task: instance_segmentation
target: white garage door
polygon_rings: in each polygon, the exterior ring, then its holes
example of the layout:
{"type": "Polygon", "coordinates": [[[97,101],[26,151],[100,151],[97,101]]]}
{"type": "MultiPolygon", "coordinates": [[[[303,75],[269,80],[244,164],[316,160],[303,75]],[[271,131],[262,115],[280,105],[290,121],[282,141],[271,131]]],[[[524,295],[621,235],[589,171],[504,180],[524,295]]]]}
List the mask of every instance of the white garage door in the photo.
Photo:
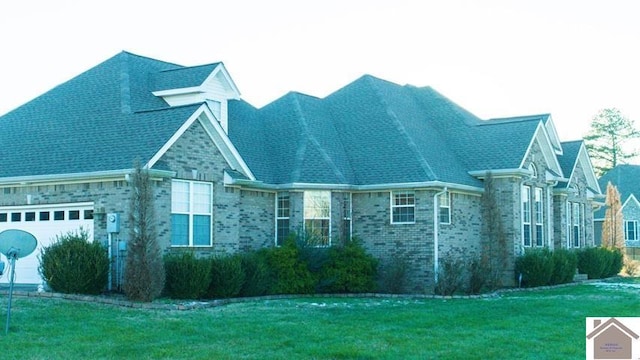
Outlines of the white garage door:
{"type": "MultiPolygon", "coordinates": [[[[93,203],[72,203],[49,205],[34,205],[7,207],[0,207],[0,232],[9,229],[14,229],[26,231],[32,234],[38,242],[36,250],[31,254],[16,261],[15,278],[15,284],[41,284],[42,280],[38,272],[39,261],[38,257],[42,248],[51,244],[60,235],[79,230],[81,227],[89,233],[91,239],[93,239],[93,203]]],[[[9,280],[8,266],[0,279],[0,283],[8,284],[9,280]]],[[[2,260],[8,265],[7,258],[2,254],[2,260]]]]}

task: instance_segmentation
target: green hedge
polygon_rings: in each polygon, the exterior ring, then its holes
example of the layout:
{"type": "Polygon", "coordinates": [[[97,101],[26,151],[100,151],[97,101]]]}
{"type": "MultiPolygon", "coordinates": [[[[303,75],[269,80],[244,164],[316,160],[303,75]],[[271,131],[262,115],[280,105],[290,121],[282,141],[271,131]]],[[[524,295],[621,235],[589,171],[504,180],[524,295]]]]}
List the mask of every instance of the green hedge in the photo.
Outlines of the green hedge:
{"type": "Polygon", "coordinates": [[[612,249],[600,247],[593,248],[588,248],[578,252],[578,268],[581,273],[587,274],[589,279],[597,279],[610,277],[618,274],[621,270],[623,266],[623,253],[618,249],[612,249]]]}
{"type": "Polygon", "coordinates": [[[39,272],[50,288],[55,292],[96,295],[104,291],[108,282],[109,262],[107,250],[103,245],[95,241],[90,243],[88,231],[81,229],[76,232],[69,232],[63,235],[57,236],[55,241],[50,245],[42,248],[39,257],[39,272]]]}
{"type": "Polygon", "coordinates": [[[245,275],[242,263],[242,258],[236,254],[231,256],[223,257],[218,257],[211,259],[211,280],[207,295],[210,298],[228,298],[235,297],[240,294],[245,280],[245,275]]]}
{"type": "Polygon", "coordinates": [[[320,271],[320,280],[323,285],[322,291],[333,293],[361,293],[372,292],[376,290],[376,282],[378,262],[373,256],[367,254],[360,241],[356,239],[353,239],[340,246],[335,246],[328,249],[328,259],[320,271]]]}
{"type": "Polygon", "coordinates": [[[164,258],[166,275],[165,292],[170,298],[177,299],[200,299],[205,296],[211,282],[211,260],[207,258],[196,258],[193,252],[186,251],[166,254],[164,258]]]}
{"type": "Polygon", "coordinates": [[[521,285],[525,287],[530,287],[543,286],[549,284],[554,270],[554,265],[551,251],[545,248],[536,248],[532,249],[527,249],[524,254],[516,259],[516,265],[515,269],[516,273],[516,278],[522,280],[521,285]]]}
{"type": "Polygon", "coordinates": [[[576,253],[567,249],[558,249],[553,251],[552,256],[554,269],[549,282],[552,285],[572,282],[575,276],[577,267],[578,259],[576,253]]]}

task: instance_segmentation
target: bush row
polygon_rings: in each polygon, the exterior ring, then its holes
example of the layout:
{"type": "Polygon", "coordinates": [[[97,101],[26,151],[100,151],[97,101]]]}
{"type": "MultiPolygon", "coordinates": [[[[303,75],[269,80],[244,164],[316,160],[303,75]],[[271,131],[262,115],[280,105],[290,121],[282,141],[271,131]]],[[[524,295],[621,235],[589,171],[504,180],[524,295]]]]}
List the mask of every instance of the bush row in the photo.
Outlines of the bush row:
{"type": "Polygon", "coordinates": [[[604,278],[614,276],[621,271],[623,264],[623,255],[620,250],[600,247],[596,247],[573,251],[561,249],[553,251],[546,249],[528,249],[525,254],[517,258],[515,272],[517,280],[521,286],[530,287],[567,283],[573,281],[576,270],[581,273],[587,274],[589,279],[604,278]]]}
{"type": "Polygon", "coordinates": [[[165,292],[168,297],[179,299],[194,299],[260,296],[270,294],[350,293],[371,292],[376,289],[377,260],[365,252],[359,241],[354,240],[328,248],[319,248],[303,246],[295,237],[290,237],[281,247],[261,249],[257,251],[224,257],[198,258],[191,252],[172,253],[165,256],[166,279],[165,292]]]}

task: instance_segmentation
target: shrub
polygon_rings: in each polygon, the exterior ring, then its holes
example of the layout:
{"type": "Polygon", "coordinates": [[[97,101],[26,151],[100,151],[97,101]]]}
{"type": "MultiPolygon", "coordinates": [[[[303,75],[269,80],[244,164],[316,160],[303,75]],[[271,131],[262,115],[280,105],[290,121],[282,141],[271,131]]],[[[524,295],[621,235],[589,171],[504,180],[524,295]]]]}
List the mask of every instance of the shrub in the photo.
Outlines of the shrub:
{"type": "Polygon", "coordinates": [[[466,291],[469,294],[479,294],[485,289],[489,282],[490,272],[486,264],[481,257],[474,257],[469,264],[469,270],[468,285],[466,291]]]}
{"type": "Polygon", "coordinates": [[[572,282],[576,272],[577,266],[577,256],[575,252],[565,249],[558,249],[553,251],[552,255],[554,268],[550,280],[550,284],[560,284],[572,282]]]}
{"type": "Polygon", "coordinates": [[[266,295],[274,282],[267,261],[267,249],[263,249],[258,251],[244,254],[241,257],[241,263],[243,272],[246,276],[241,289],[239,295],[245,297],[249,297],[266,295]]]}
{"type": "Polygon", "coordinates": [[[273,280],[269,292],[273,294],[300,294],[313,293],[316,283],[314,276],[309,270],[306,263],[299,258],[299,249],[295,240],[295,234],[292,234],[284,243],[281,247],[271,248],[266,252],[267,263],[273,275],[273,280]]]}
{"type": "Polygon", "coordinates": [[[89,242],[89,233],[81,228],[78,232],[69,232],[63,235],[57,236],[55,241],[50,245],[42,248],[39,257],[39,272],[53,291],[64,293],[92,294],[100,294],[106,287],[108,281],[109,263],[107,251],[99,242],[89,242]]]}
{"type": "Polygon", "coordinates": [[[516,272],[516,279],[522,274],[522,285],[526,287],[546,286],[550,281],[554,268],[552,252],[545,248],[541,249],[527,249],[524,255],[520,256],[516,260],[515,268],[516,272]]]}
{"type": "Polygon", "coordinates": [[[375,291],[376,285],[375,281],[377,272],[377,267],[378,261],[366,252],[360,241],[356,239],[353,239],[340,246],[335,246],[328,249],[328,260],[322,268],[320,274],[321,281],[324,285],[322,291],[334,293],[362,293],[375,291]]]}
{"type": "Polygon", "coordinates": [[[381,270],[378,274],[378,285],[379,290],[385,293],[398,294],[402,293],[405,291],[407,280],[408,264],[406,260],[403,256],[394,253],[383,265],[381,270]]]}
{"type": "Polygon", "coordinates": [[[640,268],[640,261],[633,260],[632,258],[628,257],[626,257],[624,261],[623,272],[628,276],[632,276],[632,277],[637,275],[640,268]]]}
{"type": "Polygon", "coordinates": [[[165,292],[170,298],[177,299],[198,299],[205,296],[209,287],[211,280],[211,261],[207,258],[198,259],[192,252],[182,252],[178,253],[170,253],[164,256],[166,275],[165,292]]]}
{"type": "Polygon", "coordinates": [[[462,284],[463,279],[464,265],[463,260],[458,258],[450,253],[440,262],[438,273],[438,279],[435,286],[435,293],[443,296],[452,295],[459,289],[462,284]]]}
{"type": "Polygon", "coordinates": [[[589,279],[598,279],[613,276],[619,273],[623,265],[623,253],[618,249],[611,249],[600,247],[595,247],[593,248],[588,248],[578,252],[578,268],[581,273],[587,274],[589,279]]]}
{"type": "Polygon", "coordinates": [[[210,298],[228,298],[237,296],[241,292],[245,278],[245,274],[242,265],[242,258],[236,254],[232,256],[224,257],[218,257],[211,259],[211,281],[208,289],[207,296],[210,298]]]}

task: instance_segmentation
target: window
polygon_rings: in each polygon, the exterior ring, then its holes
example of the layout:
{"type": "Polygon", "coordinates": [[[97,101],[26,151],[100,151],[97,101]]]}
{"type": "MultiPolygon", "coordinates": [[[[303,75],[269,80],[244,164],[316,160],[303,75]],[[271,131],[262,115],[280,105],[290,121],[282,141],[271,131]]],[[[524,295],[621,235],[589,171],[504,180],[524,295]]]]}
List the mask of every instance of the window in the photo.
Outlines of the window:
{"type": "Polygon", "coordinates": [[[8,218],[7,213],[0,213],[0,222],[7,222],[8,218]]]}
{"type": "Polygon", "coordinates": [[[70,210],[69,213],[69,220],[76,220],[80,219],[80,211],[78,210],[70,210]]]}
{"type": "Polygon", "coordinates": [[[25,215],[25,221],[30,222],[35,221],[35,212],[26,212],[25,215]]]}
{"type": "Polygon", "coordinates": [[[439,207],[439,222],[442,224],[451,224],[451,195],[448,191],[444,193],[439,195],[438,199],[439,207]]]}
{"type": "Polygon", "coordinates": [[[11,221],[14,222],[20,222],[21,220],[22,214],[18,212],[14,212],[16,213],[11,213],[11,221]]]}
{"type": "Polygon", "coordinates": [[[211,246],[212,210],[212,184],[201,182],[177,180],[172,180],[171,209],[171,246],[211,246]]]}
{"type": "Polygon", "coordinates": [[[84,219],[93,219],[94,217],[94,210],[84,210],[83,216],[84,214],[84,219]]]}
{"type": "Polygon", "coordinates": [[[351,239],[352,235],[352,193],[344,193],[342,205],[343,207],[342,213],[343,219],[342,227],[343,226],[342,232],[343,240],[351,239]]]}
{"type": "Polygon", "coordinates": [[[544,209],[543,204],[543,188],[536,187],[534,192],[535,212],[535,244],[539,247],[543,246],[544,235],[543,234],[544,209]]]}
{"type": "Polygon", "coordinates": [[[50,220],[50,212],[48,211],[43,211],[39,212],[39,220],[42,221],[46,221],[50,220]]]}
{"type": "Polygon", "coordinates": [[[577,248],[581,246],[581,218],[580,203],[573,202],[571,204],[572,212],[571,210],[572,238],[572,245],[577,248]]]}
{"type": "Polygon", "coordinates": [[[278,193],[276,201],[276,245],[281,246],[289,235],[290,223],[290,198],[288,194],[278,193]]]}
{"type": "Polygon", "coordinates": [[[633,241],[638,240],[637,223],[638,222],[634,220],[630,221],[625,220],[625,240],[628,241],[633,241]]]}
{"type": "Polygon", "coordinates": [[[412,192],[407,191],[403,192],[392,192],[391,201],[391,223],[398,224],[415,223],[415,194],[412,192]]]}
{"type": "Polygon", "coordinates": [[[531,245],[532,232],[531,225],[531,186],[523,186],[521,195],[522,197],[521,201],[522,203],[522,222],[523,242],[524,246],[530,247],[531,245]]]}
{"type": "Polygon", "coordinates": [[[54,211],[54,220],[58,221],[63,220],[64,220],[64,211],[54,211]]]}
{"type": "Polygon", "coordinates": [[[538,176],[537,168],[536,168],[535,164],[531,163],[528,168],[531,173],[532,178],[537,178],[538,176]]]}
{"type": "Polygon", "coordinates": [[[331,191],[304,191],[304,229],[313,245],[326,246],[330,246],[330,205],[331,191]]]}

